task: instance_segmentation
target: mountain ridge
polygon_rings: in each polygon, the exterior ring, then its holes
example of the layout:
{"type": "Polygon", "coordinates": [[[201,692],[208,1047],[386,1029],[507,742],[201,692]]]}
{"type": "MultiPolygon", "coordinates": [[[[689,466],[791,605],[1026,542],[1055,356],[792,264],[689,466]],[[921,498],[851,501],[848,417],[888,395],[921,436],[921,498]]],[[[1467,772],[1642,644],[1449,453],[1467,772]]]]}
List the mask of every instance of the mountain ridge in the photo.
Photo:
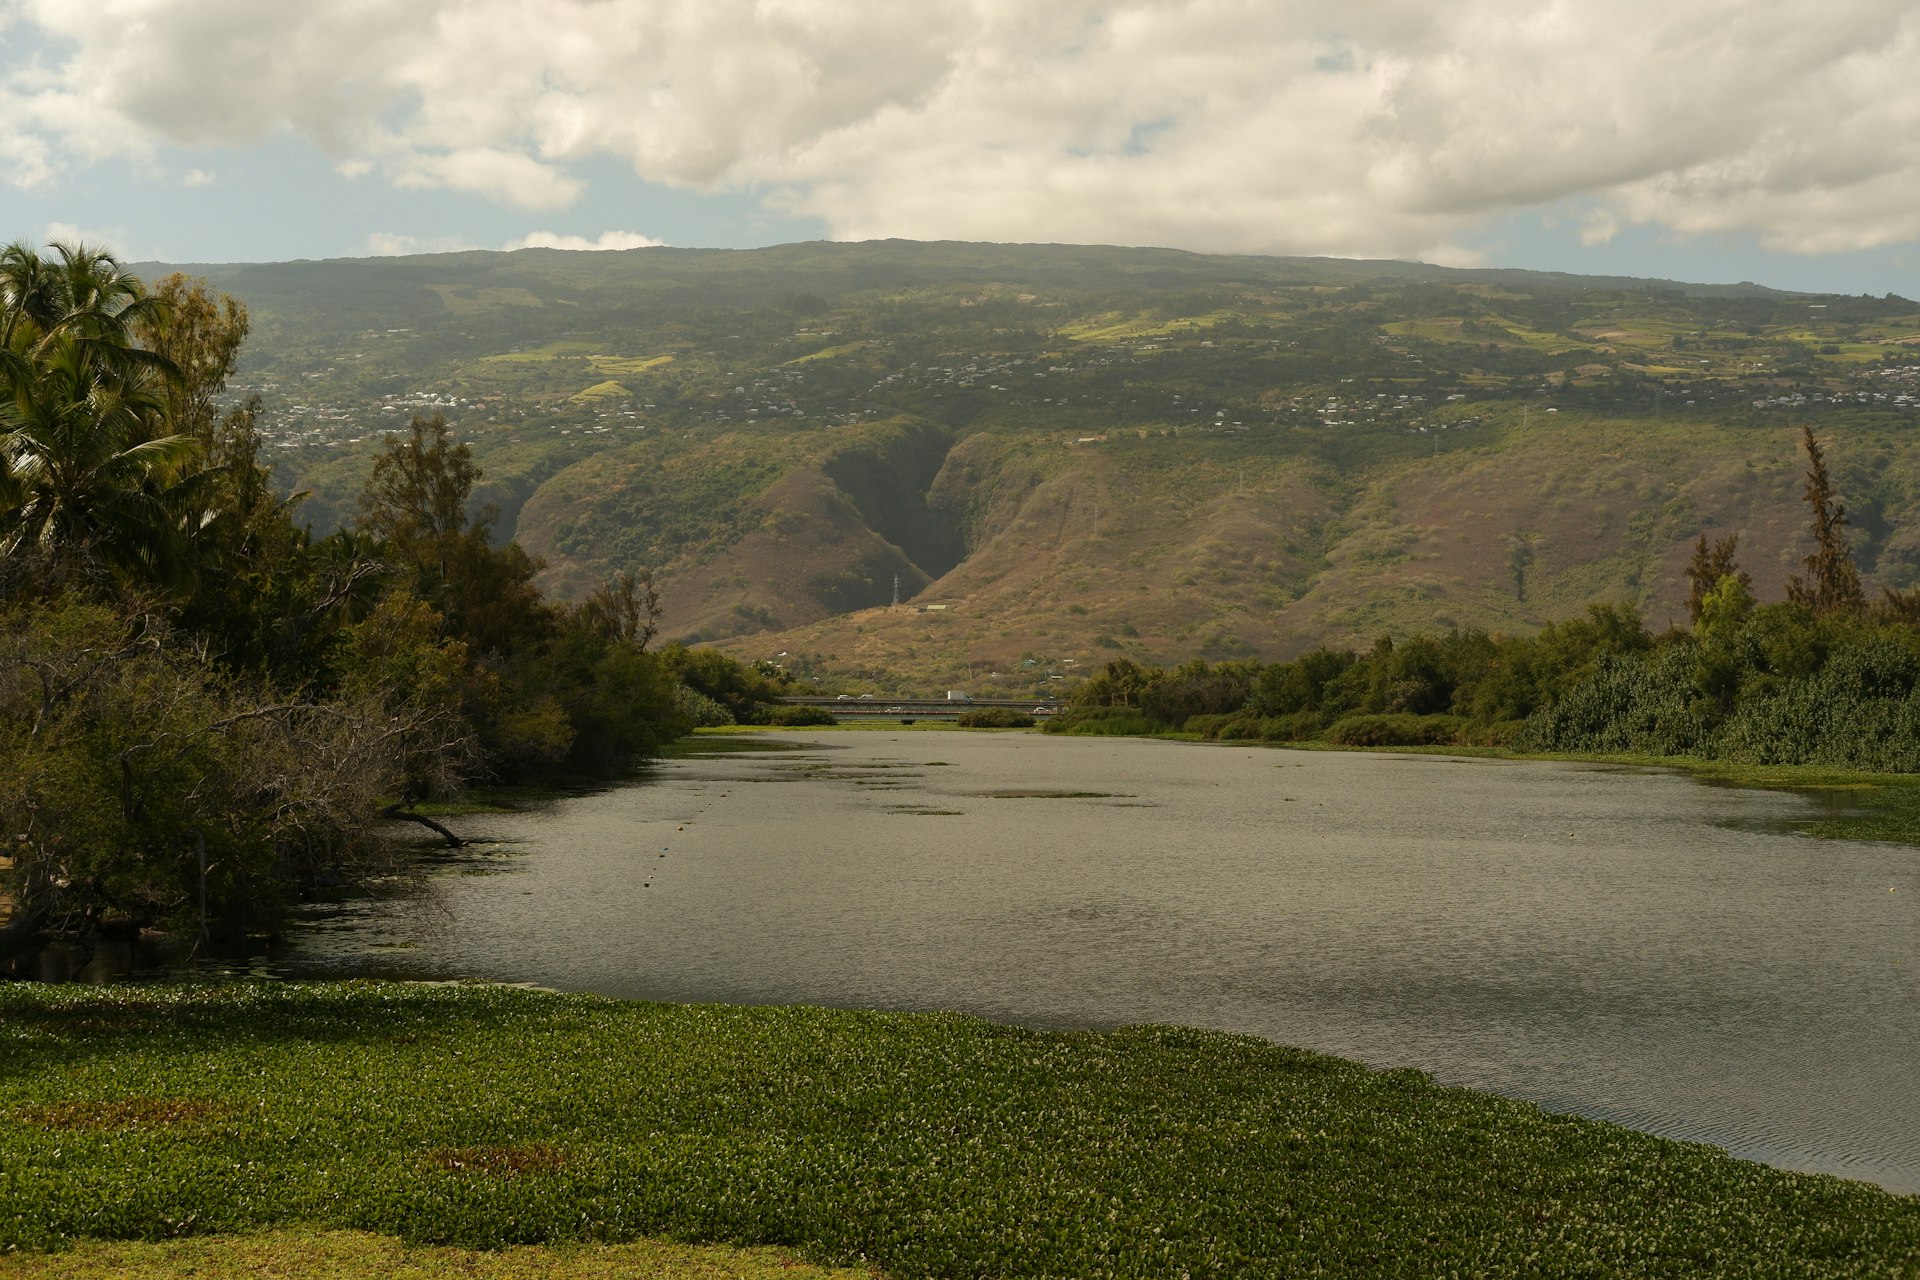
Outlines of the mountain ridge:
{"type": "Polygon", "coordinates": [[[1866,572],[1887,587],[1920,581],[1920,532],[1905,529],[1920,493],[1920,307],[1905,300],[1387,262],[1213,256],[1174,250],[893,241],[733,250],[523,251],[212,268],[199,272],[252,307],[255,327],[237,391],[264,397],[276,470],[320,527],[346,520],[372,450],[413,413],[443,412],[475,450],[501,529],[547,561],[545,586],[577,597],[617,570],[652,570],[663,591],[666,634],[849,679],[1023,687],[1110,658],[1283,657],[1307,647],[1432,628],[1531,629],[1602,599],[1634,602],[1658,625],[1685,600],[1680,575],[1699,532],[1736,533],[1759,591],[1775,594],[1803,555],[1796,436],[1803,421],[1828,438],[1866,572]]]}

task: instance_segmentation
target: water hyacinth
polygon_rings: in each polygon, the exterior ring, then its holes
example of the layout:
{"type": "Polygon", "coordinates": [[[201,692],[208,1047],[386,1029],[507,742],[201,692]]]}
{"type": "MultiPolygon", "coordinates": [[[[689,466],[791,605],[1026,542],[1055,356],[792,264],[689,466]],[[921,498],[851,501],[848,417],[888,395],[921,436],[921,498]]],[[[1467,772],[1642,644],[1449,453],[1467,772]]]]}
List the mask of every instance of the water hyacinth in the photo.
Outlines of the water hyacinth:
{"type": "Polygon", "coordinates": [[[1089,1034],[1025,1031],[956,1015],[654,1005],[495,987],[346,984],[118,989],[0,988],[0,1250],[57,1248],[78,1237],[149,1239],[305,1223],[467,1246],[651,1237],[792,1245],[821,1262],[871,1262],[898,1276],[1587,1275],[1898,1276],[1920,1267],[1920,1200],[1829,1177],[1784,1172],[1614,1126],[1242,1037],[1162,1026],[1089,1034]]]}

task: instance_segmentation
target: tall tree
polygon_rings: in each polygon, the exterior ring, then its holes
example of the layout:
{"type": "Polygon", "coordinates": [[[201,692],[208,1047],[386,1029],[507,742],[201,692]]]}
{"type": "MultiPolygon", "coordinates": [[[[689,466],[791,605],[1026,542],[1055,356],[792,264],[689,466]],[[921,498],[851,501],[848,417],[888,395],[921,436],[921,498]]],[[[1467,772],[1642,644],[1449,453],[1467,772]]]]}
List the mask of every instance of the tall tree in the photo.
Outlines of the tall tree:
{"type": "Polygon", "coordinates": [[[414,573],[418,592],[442,614],[450,632],[469,642],[476,653],[508,655],[551,638],[557,612],[543,602],[532,580],[543,566],[514,542],[498,549],[490,545],[490,532],[497,513],[489,506],[470,516],[467,503],[480,473],[465,442],[455,442],[442,415],[413,419],[407,437],[389,436],[359,501],[358,527],[384,541],[391,556],[414,573]]]}
{"type": "Polygon", "coordinates": [[[359,499],[358,527],[384,541],[405,558],[433,570],[443,581],[453,569],[457,543],[477,525],[483,533],[492,521],[491,513],[483,511],[477,521],[468,519],[467,503],[480,472],[466,443],[454,441],[443,415],[412,418],[407,437],[388,436],[359,499]]]}
{"type": "Polygon", "coordinates": [[[0,467],[0,558],[39,557],[63,576],[91,576],[101,569],[145,587],[177,580],[184,527],[177,509],[199,448],[192,436],[169,430],[165,400],[176,371],[164,357],[140,345],[142,327],[160,322],[165,309],[109,252],[56,244],[48,256],[16,243],[0,250],[0,467]]]}
{"type": "Polygon", "coordinates": [[[158,282],[149,295],[158,305],[139,314],[135,330],[143,345],[166,360],[178,374],[165,386],[166,416],[176,432],[193,435],[212,458],[220,442],[222,420],[217,399],[225,390],[251,325],[246,307],[232,297],[211,291],[206,282],[176,272],[158,282]]]}
{"type": "Polygon", "coordinates": [[[1528,575],[1536,560],[1538,535],[1528,531],[1516,529],[1507,538],[1509,551],[1508,566],[1513,582],[1516,600],[1523,603],[1526,599],[1528,575]]]}
{"type": "Polygon", "coordinates": [[[1696,624],[1700,621],[1705,600],[1725,577],[1734,577],[1743,588],[1751,588],[1751,576],[1737,566],[1738,534],[1732,534],[1709,543],[1704,531],[1698,537],[1686,572],[1689,584],[1687,607],[1690,624],[1696,624]]]}
{"type": "Polygon", "coordinates": [[[1803,445],[1809,457],[1809,468],[1803,497],[1813,512],[1812,532],[1816,549],[1804,559],[1806,575],[1795,575],[1788,583],[1788,598],[1820,615],[1834,614],[1857,615],[1865,609],[1864,592],[1846,532],[1848,525],[1845,507],[1839,502],[1824,460],[1824,454],[1809,425],[1803,427],[1803,445]]]}

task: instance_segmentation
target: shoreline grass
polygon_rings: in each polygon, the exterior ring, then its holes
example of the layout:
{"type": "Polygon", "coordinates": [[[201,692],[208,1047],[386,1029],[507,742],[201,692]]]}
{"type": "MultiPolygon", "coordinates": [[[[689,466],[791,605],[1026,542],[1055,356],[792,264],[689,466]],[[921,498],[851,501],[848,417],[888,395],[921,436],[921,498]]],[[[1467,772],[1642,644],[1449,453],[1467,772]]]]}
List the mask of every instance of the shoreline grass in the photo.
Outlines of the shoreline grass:
{"type": "Polygon", "coordinates": [[[358,983],[100,988],[0,985],[0,1252],[54,1253],[81,1240],[348,1230],[465,1249],[657,1239],[790,1247],[815,1264],[877,1266],[890,1276],[1637,1275],[1867,1276],[1920,1271],[1920,1200],[1837,1178],[1777,1170],[1617,1126],[1239,1036],[1162,1026],[1072,1033],[1029,1031],[956,1015],[649,1004],[476,985],[358,983]]]}

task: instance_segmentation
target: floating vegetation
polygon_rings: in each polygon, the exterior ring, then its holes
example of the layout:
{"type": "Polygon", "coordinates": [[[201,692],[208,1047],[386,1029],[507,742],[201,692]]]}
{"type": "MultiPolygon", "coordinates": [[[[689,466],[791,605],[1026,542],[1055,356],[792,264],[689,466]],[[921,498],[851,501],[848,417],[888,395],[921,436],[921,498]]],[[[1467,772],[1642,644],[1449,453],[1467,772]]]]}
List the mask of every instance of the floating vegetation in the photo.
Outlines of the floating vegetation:
{"type": "Polygon", "coordinates": [[[568,1157],[561,1149],[545,1143],[536,1142],[509,1146],[487,1146],[439,1149],[428,1154],[427,1163],[438,1168],[456,1172],[511,1177],[531,1173],[552,1173],[568,1163],[568,1157]]]}
{"type": "Polygon", "coordinates": [[[1008,799],[1098,799],[1133,798],[1115,793],[1092,791],[1026,788],[988,791],[973,793],[987,798],[1008,799]]]}
{"type": "Polygon", "coordinates": [[[659,750],[663,759],[711,759],[731,755],[761,753],[787,753],[819,749],[817,744],[795,742],[759,736],[722,736],[701,734],[663,744],[659,750]]]}
{"type": "Polygon", "coordinates": [[[193,1125],[224,1114],[229,1108],[194,1099],[154,1097],[123,1097],[97,1101],[73,1101],[21,1108],[16,1114],[25,1123],[52,1130],[101,1131],[149,1130],[193,1125]]]}
{"type": "Polygon", "coordinates": [[[1913,1275],[1920,1266],[1920,1200],[1837,1178],[1774,1169],[1650,1134],[1244,1037],[1168,1026],[1074,1033],[1031,1031],[958,1015],[640,1003],[485,986],[352,983],[111,988],[0,986],[0,1256],[68,1247],[79,1239],[375,1226],[404,1238],[470,1248],[647,1237],[789,1245],[819,1263],[861,1260],[898,1277],[1603,1276],[1865,1277],[1913,1275]],[[87,1030],[81,1041],[29,1033],[51,1022],[87,1030]],[[216,1140],[193,1122],[225,1111],[216,1140]]]}
{"type": "Polygon", "coordinates": [[[819,1268],[802,1263],[790,1251],[645,1240],[619,1244],[524,1245],[483,1251],[411,1242],[369,1232],[294,1228],[238,1235],[186,1235],[159,1241],[89,1242],[57,1254],[10,1254],[3,1267],[8,1280],[179,1280],[183,1277],[273,1276],[293,1280],[360,1280],[371,1277],[405,1277],[409,1280],[610,1280],[614,1277],[645,1277],[649,1280],[882,1280],[871,1268],[819,1268]]]}

